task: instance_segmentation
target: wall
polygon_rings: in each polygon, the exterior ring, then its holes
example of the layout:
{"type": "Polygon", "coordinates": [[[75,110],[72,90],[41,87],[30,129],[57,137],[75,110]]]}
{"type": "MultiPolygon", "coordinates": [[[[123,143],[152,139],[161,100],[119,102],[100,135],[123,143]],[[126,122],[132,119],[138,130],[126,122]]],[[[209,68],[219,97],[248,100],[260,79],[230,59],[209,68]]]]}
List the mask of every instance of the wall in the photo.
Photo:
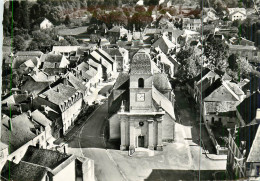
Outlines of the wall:
{"type": "Polygon", "coordinates": [[[162,127],[162,137],[163,141],[173,141],[174,139],[174,131],[175,133],[174,129],[175,123],[171,117],[170,117],[168,113],[167,113],[163,116],[162,127]]]}
{"type": "Polygon", "coordinates": [[[15,163],[19,163],[20,161],[23,157],[27,150],[29,146],[36,146],[36,145],[39,139],[39,144],[40,144],[39,146],[45,149],[46,149],[47,143],[46,145],[46,141],[45,132],[43,132],[37,136],[32,140],[28,142],[18,149],[9,155],[7,159],[14,162],[15,163]]]}
{"type": "Polygon", "coordinates": [[[75,166],[75,160],[73,161],[63,169],[54,176],[53,177],[53,181],[75,181],[76,177],[75,166]]]}
{"type": "Polygon", "coordinates": [[[95,181],[94,166],[94,160],[90,160],[89,158],[89,160],[85,162],[82,164],[83,174],[83,181],[95,181]]]}
{"type": "Polygon", "coordinates": [[[120,139],[120,116],[118,114],[114,114],[109,120],[109,139],[120,139]]]}
{"type": "Polygon", "coordinates": [[[62,112],[63,128],[63,133],[65,133],[68,129],[74,122],[74,121],[80,112],[80,111],[82,107],[82,98],[80,98],[80,99],[76,101],[76,102],[63,112],[62,112]]]}

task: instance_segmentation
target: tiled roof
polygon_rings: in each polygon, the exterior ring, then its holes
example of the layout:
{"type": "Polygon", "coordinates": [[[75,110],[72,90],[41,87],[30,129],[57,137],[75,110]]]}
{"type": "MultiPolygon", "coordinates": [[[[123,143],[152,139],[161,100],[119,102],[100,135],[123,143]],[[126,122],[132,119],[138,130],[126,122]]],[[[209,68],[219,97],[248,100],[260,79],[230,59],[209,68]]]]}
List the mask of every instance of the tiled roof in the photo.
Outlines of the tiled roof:
{"type": "Polygon", "coordinates": [[[201,78],[202,76],[202,78],[211,71],[209,70],[211,69],[205,68],[203,68],[202,73],[200,73],[195,77],[187,82],[191,87],[194,87],[194,83],[195,81],[198,82],[201,78]]]}
{"type": "Polygon", "coordinates": [[[16,56],[35,56],[40,57],[43,53],[44,52],[38,51],[18,51],[16,54],[16,56]]]}
{"type": "Polygon", "coordinates": [[[136,53],[133,57],[131,65],[131,74],[151,74],[151,60],[149,54],[141,52],[137,52],[139,53],[136,53]]]}
{"type": "Polygon", "coordinates": [[[60,29],[58,32],[59,35],[64,36],[73,36],[81,34],[87,32],[88,26],[84,26],[80,27],[71,29],[60,29]]]}
{"type": "Polygon", "coordinates": [[[44,175],[47,173],[48,169],[44,167],[33,164],[27,163],[22,161],[17,164],[14,163],[10,161],[7,161],[3,169],[3,171],[1,174],[1,176],[7,180],[22,181],[30,180],[32,181],[43,180],[44,175]]]}
{"type": "Polygon", "coordinates": [[[247,159],[247,162],[258,162],[259,164],[260,160],[260,128],[258,127],[257,133],[256,133],[254,141],[247,159]]]}
{"type": "Polygon", "coordinates": [[[115,60],[110,56],[112,55],[110,55],[105,51],[99,48],[99,49],[96,50],[101,56],[111,63],[115,62],[115,60]]]}
{"type": "Polygon", "coordinates": [[[251,76],[250,78],[250,82],[249,82],[245,85],[244,85],[242,89],[246,94],[247,90],[250,90],[251,94],[252,93],[258,90],[259,89],[260,91],[260,78],[256,76],[251,76]]]}
{"type": "Polygon", "coordinates": [[[113,28],[108,31],[111,32],[117,32],[118,33],[122,31],[128,31],[124,28],[119,26],[114,26],[113,28]]]}
{"type": "Polygon", "coordinates": [[[108,53],[106,54],[110,54],[109,55],[114,57],[115,56],[122,56],[121,51],[120,53],[119,48],[109,48],[107,49],[102,49],[106,52],[108,53]]]}
{"type": "Polygon", "coordinates": [[[23,161],[35,164],[52,169],[52,170],[54,169],[70,157],[72,156],[55,151],[44,149],[37,149],[36,147],[30,146],[29,146],[27,150],[27,151],[22,159],[22,161],[23,161]]]}
{"type": "MultiPolygon", "coordinates": [[[[224,97],[220,96],[222,97],[219,97],[219,91],[215,92],[217,93],[211,94],[220,87],[222,86],[223,88],[222,84],[221,79],[218,79],[210,85],[202,94],[202,99],[204,99],[204,101],[219,101],[219,98],[223,99],[222,98],[224,97]],[[208,100],[207,97],[209,96],[211,95],[211,96],[208,100]]],[[[223,90],[227,91],[226,89],[223,90]]],[[[230,94],[229,92],[228,96],[230,94]]]]}
{"type": "Polygon", "coordinates": [[[31,115],[33,119],[33,120],[42,125],[46,127],[46,126],[50,126],[52,122],[47,118],[46,117],[46,116],[37,109],[31,113],[31,115]]]}
{"type": "Polygon", "coordinates": [[[156,47],[158,47],[159,46],[162,51],[166,54],[168,53],[168,50],[174,48],[176,45],[171,42],[167,37],[163,36],[161,37],[151,46],[156,47]]]}
{"type": "Polygon", "coordinates": [[[237,106],[237,110],[241,116],[245,123],[245,124],[249,124],[254,120],[256,116],[256,112],[257,108],[260,108],[260,96],[259,92],[256,92],[249,97],[245,99],[237,106]]]}
{"type": "Polygon", "coordinates": [[[172,88],[170,83],[167,77],[167,74],[159,73],[155,74],[153,74],[153,84],[155,88],[161,92],[165,90],[171,90],[172,88]]]}
{"type": "Polygon", "coordinates": [[[49,101],[57,105],[59,105],[66,101],[76,93],[77,91],[76,89],[70,86],[65,85],[61,83],[53,87],[42,93],[43,97],[47,97],[49,101]]]}
{"type": "Polygon", "coordinates": [[[27,61],[31,59],[33,61],[34,65],[37,65],[37,60],[35,58],[37,57],[33,56],[20,56],[15,58],[14,57],[12,64],[12,68],[14,69],[18,69],[20,66],[21,65],[27,61]]]}
{"type": "Polygon", "coordinates": [[[256,50],[256,47],[254,46],[250,46],[246,45],[248,46],[240,45],[234,45],[230,44],[228,45],[230,50],[256,50]]]}
{"type": "Polygon", "coordinates": [[[72,84],[75,89],[80,90],[83,94],[87,89],[87,87],[82,84],[82,81],[81,81],[71,73],[69,71],[69,73],[65,75],[65,76],[70,83],[72,84]]]}
{"type": "Polygon", "coordinates": [[[55,52],[65,52],[69,53],[73,51],[77,51],[80,46],[53,46],[53,47],[52,51],[55,52]]]}
{"type": "Polygon", "coordinates": [[[7,144],[10,145],[9,151],[12,153],[13,152],[22,146],[29,141],[35,138],[37,136],[32,131],[35,127],[34,123],[28,118],[27,114],[23,113],[23,114],[11,119],[11,127],[12,131],[8,130],[9,126],[8,120],[2,121],[1,132],[1,140],[2,142],[7,144]]]}
{"type": "Polygon", "coordinates": [[[121,72],[118,76],[116,82],[115,82],[113,90],[114,89],[119,89],[121,85],[122,85],[127,81],[129,80],[129,75],[130,74],[121,72]]]}

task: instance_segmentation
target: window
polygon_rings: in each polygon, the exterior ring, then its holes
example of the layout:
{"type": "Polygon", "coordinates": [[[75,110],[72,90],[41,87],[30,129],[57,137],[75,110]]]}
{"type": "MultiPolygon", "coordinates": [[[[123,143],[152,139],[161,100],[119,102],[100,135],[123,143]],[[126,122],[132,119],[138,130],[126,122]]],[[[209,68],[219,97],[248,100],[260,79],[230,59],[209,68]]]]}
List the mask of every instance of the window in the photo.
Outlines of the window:
{"type": "Polygon", "coordinates": [[[212,117],[212,121],[211,119],[212,124],[214,124],[214,117],[212,117]]]}
{"type": "Polygon", "coordinates": [[[140,88],[144,88],[144,79],[143,78],[139,78],[138,81],[138,87],[140,88]]]}
{"type": "Polygon", "coordinates": [[[259,176],[260,176],[260,166],[258,164],[256,167],[256,175],[259,176]]]}

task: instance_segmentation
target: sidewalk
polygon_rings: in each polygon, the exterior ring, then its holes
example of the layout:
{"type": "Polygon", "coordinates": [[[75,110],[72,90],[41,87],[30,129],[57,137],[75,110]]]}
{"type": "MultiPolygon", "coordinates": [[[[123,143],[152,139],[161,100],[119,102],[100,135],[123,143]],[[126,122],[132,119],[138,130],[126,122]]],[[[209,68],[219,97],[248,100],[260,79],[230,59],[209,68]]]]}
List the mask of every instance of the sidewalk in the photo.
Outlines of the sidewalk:
{"type": "MultiPolygon", "coordinates": [[[[86,117],[83,117],[74,124],[69,130],[63,138],[60,138],[53,142],[56,144],[59,144],[67,142],[74,136],[74,134],[78,132],[83,125],[84,127],[85,122],[95,111],[100,105],[99,106],[95,108],[95,109],[91,114],[86,117]]],[[[101,101],[100,100],[104,97],[98,94],[100,90],[104,87],[108,85],[112,85],[116,82],[115,81],[111,81],[113,82],[102,83],[99,85],[97,87],[94,91],[92,95],[91,95],[84,97],[84,100],[86,103],[87,101],[89,105],[92,105],[93,102],[97,100],[101,101]]]]}

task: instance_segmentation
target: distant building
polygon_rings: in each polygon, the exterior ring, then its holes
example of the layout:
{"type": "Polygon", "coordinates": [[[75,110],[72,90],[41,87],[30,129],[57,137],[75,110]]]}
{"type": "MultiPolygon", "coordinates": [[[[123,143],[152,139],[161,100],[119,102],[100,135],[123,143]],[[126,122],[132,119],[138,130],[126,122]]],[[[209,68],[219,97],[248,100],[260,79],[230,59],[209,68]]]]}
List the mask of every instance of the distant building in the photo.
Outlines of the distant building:
{"type": "Polygon", "coordinates": [[[203,8],[204,12],[203,13],[203,23],[205,23],[218,20],[219,19],[216,14],[216,11],[212,8],[203,8]]]}
{"type": "Polygon", "coordinates": [[[183,27],[181,28],[185,29],[197,31],[201,28],[202,23],[200,19],[193,19],[187,18],[183,18],[183,27]]]}
{"type": "Polygon", "coordinates": [[[128,32],[128,30],[121,26],[114,26],[113,28],[108,31],[108,38],[111,44],[115,44],[117,41],[125,36],[127,36],[128,32]]]}
{"type": "Polygon", "coordinates": [[[53,27],[53,25],[47,18],[43,18],[45,19],[41,21],[40,25],[40,29],[48,29],[53,27]]]}
{"type": "Polygon", "coordinates": [[[228,8],[229,16],[228,16],[231,21],[240,20],[242,21],[246,19],[247,15],[246,13],[246,9],[244,8],[228,8]]]}

